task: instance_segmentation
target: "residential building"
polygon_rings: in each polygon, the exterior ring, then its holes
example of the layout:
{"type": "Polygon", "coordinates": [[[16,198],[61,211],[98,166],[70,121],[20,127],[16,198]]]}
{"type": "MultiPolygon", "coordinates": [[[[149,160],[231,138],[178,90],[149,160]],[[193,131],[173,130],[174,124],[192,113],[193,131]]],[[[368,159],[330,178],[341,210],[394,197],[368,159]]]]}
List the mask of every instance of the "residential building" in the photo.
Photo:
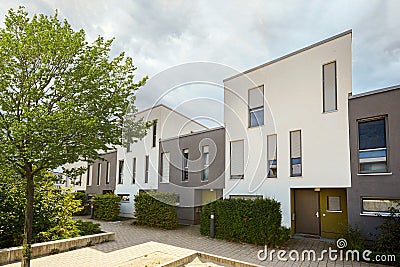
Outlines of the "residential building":
{"type": "Polygon", "coordinates": [[[222,197],[223,189],[225,185],[225,129],[222,127],[187,134],[160,140],[158,172],[159,171],[158,192],[172,192],[178,195],[179,199],[179,203],[177,207],[177,212],[179,223],[186,224],[196,224],[200,223],[200,217],[201,207],[206,204],[222,197]]]}
{"type": "Polygon", "coordinates": [[[253,198],[262,197],[275,199],[281,203],[283,225],[290,227],[294,233],[331,237],[336,236],[343,226],[347,226],[347,209],[346,190],[350,185],[350,164],[348,118],[348,96],[352,88],[352,57],[351,53],[352,31],[347,31],[330,38],[266,63],[224,80],[224,117],[226,133],[226,151],[225,159],[226,165],[224,198],[253,198]]]}
{"type": "Polygon", "coordinates": [[[117,149],[117,166],[116,188],[115,193],[122,197],[121,206],[121,216],[132,217],[134,214],[134,196],[141,190],[158,190],[158,174],[159,140],[186,134],[197,131],[207,129],[207,127],[164,105],[160,104],[139,112],[135,115],[135,119],[142,119],[145,121],[153,123],[145,137],[137,142],[125,147],[121,147],[117,149]]]}
{"type": "Polygon", "coordinates": [[[396,201],[400,204],[400,126],[400,85],[391,87],[350,96],[349,101],[350,152],[351,156],[352,187],[348,189],[347,194],[349,217],[349,224],[353,226],[357,226],[364,232],[365,236],[370,237],[369,233],[377,233],[376,227],[383,223],[385,216],[389,215],[389,207],[396,207],[396,201]]]}
{"type": "Polygon", "coordinates": [[[85,182],[86,182],[86,193],[90,198],[94,195],[99,194],[114,193],[115,189],[117,168],[117,150],[112,151],[104,152],[100,155],[101,159],[97,159],[92,163],[88,163],[85,182]]]}
{"type": "MultiPolygon", "coordinates": [[[[86,176],[87,176],[86,172],[73,178],[68,178],[64,175],[61,176],[65,177],[55,185],[57,185],[61,187],[71,188],[72,193],[73,192],[85,192],[86,188],[86,176]]],[[[80,161],[78,162],[63,165],[64,168],[68,170],[68,169],[72,169],[81,168],[81,167],[86,168],[88,164],[84,161],[80,161]]]]}

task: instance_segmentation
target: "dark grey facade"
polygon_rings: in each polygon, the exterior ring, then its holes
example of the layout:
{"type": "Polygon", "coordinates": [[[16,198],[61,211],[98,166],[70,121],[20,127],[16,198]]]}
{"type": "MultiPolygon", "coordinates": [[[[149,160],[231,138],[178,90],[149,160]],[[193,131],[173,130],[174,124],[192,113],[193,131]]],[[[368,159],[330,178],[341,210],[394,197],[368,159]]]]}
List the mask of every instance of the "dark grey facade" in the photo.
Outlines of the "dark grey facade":
{"type": "Polygon", "coordinates": [[[86,194],[90,196],[97,194],[114,193],[115,189],[116,181],[117,155],[117,151],[112,151],[101,155],[103,160],[99,159],[88,165],[88,168],[86,180],[87,183],[86,188],[86,194]],[[100,168],[100,174],[98,173],[100,168]]]}
{"type": "Polygon", "coordinates": [[[216,199],[222,198],[222,191],[225,185],[225,128],[218,128],[194,133],[160,141],[159,168],[159,173],[158,192],[173,192],[179,195],[179,204],[177,208],[178,219],[180,223],[189,224],[198,224],[200,221],[200,216],[201,206],[216,199]]]}
{"type": "Polygon", "coordinates": [[[396,86],[352,96],[349,97],[349,121],[352,186],[348,189],[347,194],[349,221],[349,225],[357,226],[369,237],[368,233],[376,233],[376,227],[382,224],[384,216],[388,216],[384,211],[389,206],[394,205],[395,201],[400,199],[400,86],[396,86]]]}

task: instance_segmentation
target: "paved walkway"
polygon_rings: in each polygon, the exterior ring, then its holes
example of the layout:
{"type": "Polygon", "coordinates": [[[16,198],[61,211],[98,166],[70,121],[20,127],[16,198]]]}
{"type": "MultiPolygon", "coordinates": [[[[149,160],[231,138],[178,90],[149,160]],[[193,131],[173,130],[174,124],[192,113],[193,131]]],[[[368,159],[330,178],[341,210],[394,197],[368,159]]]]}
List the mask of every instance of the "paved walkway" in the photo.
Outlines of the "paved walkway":
{"type": "MultiPolygon", "coordinates": [[[[140,226],[135,226],[131,225],[131,221],[123,221],[121,222],[99,222],[103,230],[116,233],[116,241],[109,242],[90,247],[79,249],[58,254],[35,259],[31,262],[33,267],[60,266],[66,267],[85,266],[117,266],[123,264],[141,256],[156,252],[160,252],[169,254],[176,258],[186,256],[198,251],[239,260],[264,266],[378,266],[364,263],[348,261],[329,261],[327,258],[323,261],[316,262],[312,261],[278,261],[276,253],[274,255],[273,260],[260,261],[257,257],[257,253],[264,247],[247,244],[234,243],[202,236],[200,235],[198,226],[187,226],[181,227],[175,230],[163,230],[140,226]]],[[[299,251],[312,249],[316,251],[318,256],[323,249],[336,249],[334,244],[312,239],[291,239],[284,248],[287,251],[295,249],[299,251]]],[[[5,266],[14,267],[19,266],[19,262],[5,266]]]]}

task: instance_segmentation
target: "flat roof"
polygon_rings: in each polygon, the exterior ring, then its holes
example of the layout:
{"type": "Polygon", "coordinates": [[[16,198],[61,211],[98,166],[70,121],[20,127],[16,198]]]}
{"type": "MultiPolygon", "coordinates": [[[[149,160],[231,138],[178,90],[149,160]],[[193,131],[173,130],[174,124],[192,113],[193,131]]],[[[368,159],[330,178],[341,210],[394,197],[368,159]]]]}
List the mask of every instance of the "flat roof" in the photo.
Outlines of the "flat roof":
{"type": "Polygon", "coordinates": [[[249,73],[258,69],[272,64],[285,59],[303,52],[310,49],[326,43],[352,33],[351,29],[344,32],[340,33],[336,35],[318,42],[311,45],[295,51],[293,52],[273,60],[260,65],[247,70],[230,77],[227,78],[222,81],[225,82],[243,75],[249,73]]]}
{"type": "Polygon", "coordinates": [[[217,126],[217,127],[209,129],[204,130],[196,131],[181,135],[173,137],[162,139],[160,139],[160,142],[168,141],[176,139],[179,139],[185,137],[201,134],[208,132],[216,131],[218,130],[225,129],[225,127],[223,126],[217,126]]]}
{"type": "Polygon", "coordinates": [[[380,93],[388,92],[389,91],[396,90],[400,89],[400,84],[398,85],[396,85],[379,89],[374,90],[358,94],[354,95],[350,93],[349,95],[349,99],[353,99],[363,97],[380,93]]]}

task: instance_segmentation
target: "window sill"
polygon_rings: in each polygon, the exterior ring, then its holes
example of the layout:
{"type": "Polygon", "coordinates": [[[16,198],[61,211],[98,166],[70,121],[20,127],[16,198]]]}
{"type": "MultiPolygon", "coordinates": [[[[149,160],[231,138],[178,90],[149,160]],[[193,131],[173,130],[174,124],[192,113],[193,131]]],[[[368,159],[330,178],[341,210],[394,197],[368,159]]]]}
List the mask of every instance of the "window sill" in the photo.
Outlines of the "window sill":
{"type": "MultiPolygon", "coordinates": [[[[372,212],[368,213],[360,213],[360,216],[378,217],[389,217],[392,215],[389,213],[376,212],[374,213],[375,212],[372,212]]],[[[400,213],[397,213],[394,215],[399,216],[400,216],[400,213]]]]}
{"type": "Polygon", "coordinates": [[[294,179],[299,178],[303,178],[303,176],[301,175],[297,176],[291,176],[288,178],[294,179]]]}
{"type": "Polygon", "coordinates": [[[257,129],[261,127],[264,127],[266,125],[264,124],[262,125],[252,126],[248,126],[248,129],[257,129]]]}
{"type": "Polygon", "coordinates": [[[393,174],[392,172],[388,173],[390,172],[384,172],[380,173],[358,173],[357,176],[388,176],[393,174]]]}
{"type": "Polygon", "coordinates": [[[274,177],[266,177],[266,179],[278,179],[278,177],[276,176],[274,177]]]}
{"type": "Polygon", "coordinates": [[[184,180],[184,181],[181,182],[183,183],[188,183],[189,181],[188,180],[184,180]]]}
{"type": "Polygon", "coordinates": [[[209,180],[201,180],[201,183],[205,183],[209,182],[209,180]]]}
{"type": "Polygon", "coordinates": [[[160,184],[169,184],[169,182],[161,182],[160,180],[160,184]]]}
{"type": "Polygon", "coordinates": [[[327,213],[343,213],[343,211],[342,210],[338,211],[330,210],[326,210],[327,213]]]}
{"type": "Polygon", "coordinates": [[[330,111],[323,111],[322,114],[328,114],[338,112],[338,109],[330,111]]]}

